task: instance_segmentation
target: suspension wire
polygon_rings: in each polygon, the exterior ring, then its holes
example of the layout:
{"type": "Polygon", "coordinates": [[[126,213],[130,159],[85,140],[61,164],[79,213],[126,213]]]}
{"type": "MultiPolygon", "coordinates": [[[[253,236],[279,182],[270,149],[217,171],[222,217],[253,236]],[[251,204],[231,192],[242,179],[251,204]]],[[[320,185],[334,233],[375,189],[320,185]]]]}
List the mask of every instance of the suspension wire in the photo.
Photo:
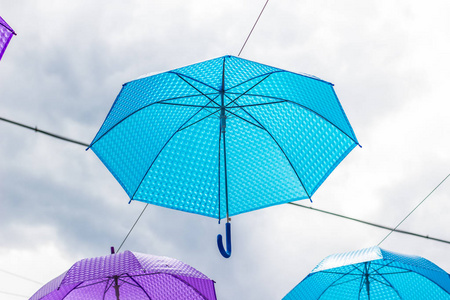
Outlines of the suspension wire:
{"type": "Polygon", "coordinates": [[[1,269],[0,270],[0,271],[6,273],[6,274],[14,276],[27,281],[32,282],[39,285],[42,285],[42,283],[28,278],[17,274],[13,273],[12,272],[1,269]]]}
{"type": "Polygon", "coordinates": [[[77,144],[87,147],[89,146],[89,144],[81,142],[68,138],[58,135],[42,130],[38,129],[36,125],[35,127],[30,126],[17,122],[0,117],[0,120],[25,128],[53,137],[58,139],[77,144]]]}
{"type": "Polygon", "coordinates": [[[291,203],[287,203],[295,206],[310,209],[319,212],[327,214],[346,219],[364,224],[375,227],[383,229],[390,230],[400,233],[411,235],[422,238],[424,238],[436,241],[445,243],[450,244],[450,241],[440,239],[415,233],[385,226],[370,222],[365,221],[358,219],[335,213],[307,206],[296,203],[290,202],[291,203]]]}
{"type": "MultiPolygon", "coordinates": [[[[436,241],[450,244],[450,241],[440,239],[418,234],[410,232],[397,229],[404,220],[420,205],[450,176],[449,174],[420,204],[401,222],[394,228],[389,227],[373,223],[350,217],[331,212],[310,207],[295,203],[287,203],[299,207],[306,208],[323,213],[332,215],[350,220],[372,226],[392,231],[389,235],[394,231],[400,233],[411,235],[436,241]]],[[[69,138],[64,137],[54,134],[49,134],[45,131],[41,130],[35,130],[35,128],[13,121],[5,119],[1,117],[0,118],[1,121],[6,121],[6,122],[39,132],[47,134],[52,137],[84,146],[88,146],[88,143],[78,142],[73,140],[69,138]]],[[[144,208],[131,229],[120,246],[117,252],[119,252],[120,249],[147,207],[148,203],[144,208]]],[[[382,240],[380,244],[383,242],[382,240]]]]}
{"type": "Polygon", "coordinates": [[[0,291],[0,294],[3,294],[12,296],[25,298],[29,298],[29,296],[22,295],[14,293],[7,292],[3,291],[0,291]]]}
{"type": "MultiPolygon", "coordinates": [[[[377,245],[380,245],[392,232],[396,232],[411,235],[422,238],[424,238],[444,243],[450,244],[450,241],[445,240],[431,237],[427,235],[423,235],[397,229],[402,223],[408,217],[450,176],[450,174],[443,180],[429,193],[427,197],[420,202],[397,226],[393,228],[350,217],[327,211],[291,202],[287,203],[298,207],[307,208],[319,212],[343,218],[353,221],[365,224],[371,226],[392,231],[377,245]]],[[[88,147],[89,144],[77,141],[58,135],[50,133],[46,131],[40,130],[35,127],[28,126],[18,122],[13,121],[0,117],[0,121],[4,121],[9,123],[39,132],[61,140],[69,142],[88,147]]],[[[136,220],[132,227],[122,242],[117,251],[118,253],[137,223],[148,206],[148,202],[136,220]]]]}
{"type": "Polygon", "coordinates": [[[265,8],[269,1],[270,0],[267,0],[264,5],[257,19],[252,28],[243,45],[240,51],[239,52],[238,57],[239,57],[245,46],[253,31],[261,16],[265,8]]]}
{"type": "Polygon", "coordinates": [[[450,177],[450,174],[448,174],[430,193],[409,213],[404,219],[399,222],[397,226],[388,233],[378,244],[378,246],[390,236],[407,218],[423,203],[435,190],[439,188],[444,181],[449,177],[450,177]]]}
{"type": "MultiPolygon", "coordinates": [[[[10,120],[0,117],[0,120],[25,128],[32,130],[36,132],[42,133],[52,137],[55,138],[65,141],[80,145],[87,147],[89,146],[89,144],[81,142],[68,138],[58,135],[42,130],[38,129],[37,127],[33,127],[14,121],[10,120]]],[[[137,223],[146,209],[148,205],[148,203],[147,203],[130,230],[120,245],[117,251],[117,253],[118,253],[137,223]]],[[[28,279],[0,269],[0,271],[2,271],[11,275],[17,276],[23,279],[29,280],[30,279],[28,279]]],[[[41,284],[41,283],[31,280],[30,280],[36,283],[41,284]]]]}
{"type": "Polygon", "coordinates": [[[115,252],[118,253],[120,252],[120,250],[130,234],[141,217],[148,206],[148,203],[147,203],[144,208],[141,212],[140,214],[133,225],[124,239],[120,245],[117,251],[115,252]]]}

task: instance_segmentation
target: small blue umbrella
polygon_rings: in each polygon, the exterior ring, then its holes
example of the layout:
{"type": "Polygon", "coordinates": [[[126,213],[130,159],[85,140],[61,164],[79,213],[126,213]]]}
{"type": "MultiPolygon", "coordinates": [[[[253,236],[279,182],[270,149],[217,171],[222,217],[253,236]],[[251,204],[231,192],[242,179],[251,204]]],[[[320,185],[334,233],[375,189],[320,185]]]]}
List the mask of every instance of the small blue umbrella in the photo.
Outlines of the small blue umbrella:
{"type": "Polygon", "coordinates": [[[230,217],[239,214],[275,205],[303,199],[309,199],[333,170],[358,143],[356,138],[331,84],[315,77],[291,72],[232,56],[225,56],[139,79],[124,84],[102,126],[90,146],[126,191],[130,199],[219,219],[226,218],[227,250],[222,246],[222,236],[218,235],[218,242],[222,255],[227,257],[231,254],[230,217]]]}
{"type": "Polygon", "coordinates": [[[283,300],[346,299],[392,300],[397,299],[419,300],[428,299],[450,299],[450,275],[433,263],[421,257],[400,254],[384,250],[378,247],[373,247],[360,250],[339,254],[330,255],[317,265],[308,276],[283,298],[283,300]]]}

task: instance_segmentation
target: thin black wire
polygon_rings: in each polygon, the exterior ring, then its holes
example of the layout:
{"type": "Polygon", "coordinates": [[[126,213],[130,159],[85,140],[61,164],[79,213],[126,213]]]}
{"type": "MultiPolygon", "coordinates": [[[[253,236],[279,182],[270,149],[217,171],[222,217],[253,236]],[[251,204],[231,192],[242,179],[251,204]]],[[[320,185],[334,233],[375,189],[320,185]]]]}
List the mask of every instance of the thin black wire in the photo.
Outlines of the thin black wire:
{"type": "Polygon", "coordinates": [[[365,224],[371,226],[383,229],[394,231],[400,233],[411,235],[436,241],[445,243],[450,244],[450,241],[440,239],[427,236],[410,232],[389,227],[370,222],[369,222],[354,218],[331,212],[307,206],[296,203],[290,202],[291,203],[287,203],[295,206],[309,209],[323,213],[346,219],[357,222],[365,224]]]}
{"type": "Polygon", "coordinates": [[[243,45],[240,51],[239,52],[238,57],[239,57],[245,46],[253,31],[261,16],[265,8],[269,1],[270,0],[267,0],[264,5],[257,19],[252,28],[243,45]]]}
{"type": "Polygon", "coordinates": [[[42,285],[42,283],[28,278],[17,274],[13,273],[12,272],[1,269],[0,270],[0,271],[5,273],[19,278],[25,280],[32,282],[39,285],[42,285]]]}
{"type": "Polygon", "coordinates": [[[14,293],[6,292],[4,291],[0,291],[0,294],[10,295],[13,296],[25,298],[29,298],[29,296],[22,295],[14,293]]]}
{"type": "Polygon", "coordinates": [[[392,232],[396,231],[396,230],[411,214],[427,199],[436,189],[440,187],[440,186],[450,175],[449,173],[430,193],[410,212],[410,213],[393,229],[379,242],[378,246],[392,234],[392,232]]]}
{"type": "Polygon", "coordinates": [[[119,253],[120,250],[123,245],[132,231],[139,220],[148,206],[148,203],[147,203],[144,208],[141,212],[140,214],[133,225],[124,239],[120,245],[116,253],[119,253]]]}
{"type": "MultiPolygon", "coordinates": [[[[332,215],[350,220],[383,229],[394,231],[400,233],[411,235],[436,241],[445,243],[450,244],[450,241],[440,239],[418,234],[410,232],[397,229],[404,220],[435,191],[450,175],[449,174],[422,202],[403,220],[394,228],[389,227],[377,224],[346,216],[331,212],[310,207],[295,203],[287,203],[295,206],[309,209],[327,214],[332,215]]],[[[40,130],[35,130],[35,128],[13,121],[8,120],[0,117],[0,120],[8,122],[12,124],[34,130],[37,132],[48,134],[47,133],[48,132],[40,130]]],[[[63,137],[58,135],[52,134],[47,135],[66,141],[85,146],[88,146],[88,144],[80,142],[75,142],[71,139],[63,137]]],[[[149,204],[147,204],[139,216],[131,229],[120,246],[118,252],[128,237],[138,221],[149,204]]]]}
{"type": "Polygon", "coordinates": [[[42,130],[38,129],[37,126],[34,127],[26,125],[22,123],[17,122],[0,117],[0,120],[25,128],[32,130],[36,132],[42,133],[55,138],[63,140],[69,142],[81,145],[87,147],[90,145],[88,144],[71,139],[58,135],[42,130]]]}

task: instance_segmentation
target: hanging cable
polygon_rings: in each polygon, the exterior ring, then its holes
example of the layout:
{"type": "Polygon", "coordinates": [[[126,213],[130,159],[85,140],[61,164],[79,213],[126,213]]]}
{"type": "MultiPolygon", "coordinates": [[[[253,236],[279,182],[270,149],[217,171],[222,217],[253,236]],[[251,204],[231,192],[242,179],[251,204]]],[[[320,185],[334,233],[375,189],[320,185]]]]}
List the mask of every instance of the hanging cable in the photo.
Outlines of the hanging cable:
{"type": "MultiPolygon", "coordinates": [[[[0,271],[7,274],[24,280],[40,285],[42,285],[42,283],[28,278],[17,274],[12,272],[7,271],[2,269],[0,269],[0,271]]],[[[22,295],[14,293],[4,291],[0,291],[0,294],[2,294],[19,297],[25,298],[29,298],[29,296],[22,295]]]]}
{"type": "Polygon", "coordinates": [[[270,0],[267,0],[264,5],[257,19],[252,28],[243,45],[240,51],[239,52],[238,57],[239,57],[245,46],[253,31],[261,16],[265,8],[269,1],[270,0]]]}
{"type": "MultiPolygon", "coordinates": [[[[331,212],[310,207],[295,203],[287,203],[298,207],[307,208],[319,212],[332,215],[371,226],[388,230],[392,231],[387,235],[389,236],[393,231],[400,233],[411,235],[436,241],[450,244],[450,241],[440,239],[431,237],[397,229],[406,218],[420,205],[450,176],[450,173],[423,201],[406,217],[394,228],[389,227],[373,223],[350,217],[331,212]]],[[[75,141],[71,139],[54,134],[51,134],[45,131],[39,130],[35,130],[35,128],[13,121],[5,119],[0,117],[0,120],[29,129],[46,134],[52,137],[84,146],[88,147],[88,144],[86,143],[75,141]]],[[[148,203],[144,208],[127,235],[120,246],[117,252],[119,252],[122,246],[128,237],[138,221],[147,207],[148,203]]],[[[378,244],[381,244],[387,237],[386,237],[378,244]]]]}
{"type": "Polygon", "coordinates": [[[418,208],[436,189],[440,187],[440,186],[450,175],[449,173],[448,175],[429,193],[410,213],[402,220],[402,221],[384,237],[378,244],[378,246],[392,234],[392,232],[396,231],[399,226],[418,208]]]}
{"type": "Polygon", "coordinates": [[[331,212],[315,208],[312,207],[299,204],[290,202],[291,203],[287,203],[295,206],[310,209],[319,212],[331,215],[360,223],[375,227],[388,230],[392,230],[396,232],[411,235],[422,238],[424,238],[436,241],[445,243],[450,244],[450,241],[440,239],[427,236],[418,234],[415,233],[388,227],[374,223],[365,221],[358,219],[346,216],[331,212]]]}
{"type": "Polygon", "coordinates": [[[0,291],[0,294],[3,294],[12,296],[25,298],[29,298],[29,296],[22,295],[14,293],[7,292],[3,291],[0,291]]]}
{"type": "Polygon", "coordinates": [[[18,122],[13,121],[0,117],[0,120],[3,121],[32,130],[36,132],[42,133],[55,138],[63,140],[69,142],[81,145],[87,147],[90,145],[88,144],[71,139],[58,135],[42,130],[38,129],[36,125],[36,127],[29,126],[18,122]]]}
{"type": "Polygon", "coordinates": [[[0,271],[6,273],[6,274],[14,276],[24,280],[32,282],[39,285],[42,285],[42,283],[28,278],[11,272],[1,269],[0,270],[0,271]]]}
{"type": "Polygon", "coordinates": [[[133,225],[128,233],[120,245],[116,253],[120,253],[119,252],[121,248],[125,242],[139,220],[148,206],[148,203],[147,203],[144,208],[141,212],[140,214],[133,225]]]}

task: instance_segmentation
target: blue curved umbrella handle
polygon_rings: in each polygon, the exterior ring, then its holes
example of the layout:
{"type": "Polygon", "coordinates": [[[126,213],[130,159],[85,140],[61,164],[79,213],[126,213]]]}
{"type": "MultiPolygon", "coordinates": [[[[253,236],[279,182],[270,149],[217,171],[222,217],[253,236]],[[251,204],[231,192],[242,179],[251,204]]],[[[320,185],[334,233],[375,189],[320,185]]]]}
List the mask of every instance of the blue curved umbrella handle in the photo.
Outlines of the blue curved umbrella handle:
{"type": "Polygon", "coordinates": [[[220,252],[223,257],[228,258],[231,256],[231,249],[232,251],[231,244],[231,223],[228,222],[224,225],[226,225],[226,244],[227,250],[224,249],[222,238],[222,236],[220,233],[217,237],[217,241],[218,247],[220,252]]]}

